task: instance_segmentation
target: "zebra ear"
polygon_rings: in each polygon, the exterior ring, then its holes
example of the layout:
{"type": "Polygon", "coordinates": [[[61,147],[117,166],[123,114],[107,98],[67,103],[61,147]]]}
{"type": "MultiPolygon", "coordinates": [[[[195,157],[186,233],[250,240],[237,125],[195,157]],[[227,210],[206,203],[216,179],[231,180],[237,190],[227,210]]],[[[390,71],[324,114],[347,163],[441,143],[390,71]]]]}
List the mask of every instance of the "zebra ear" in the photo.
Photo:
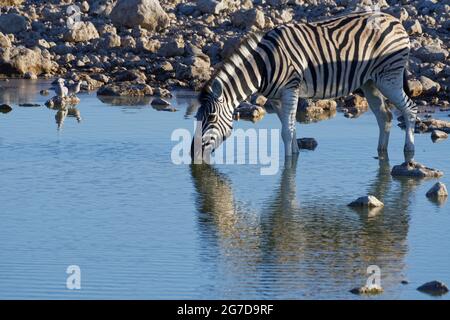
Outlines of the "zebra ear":
{"type": "Polygon", "coordinates": [[[213,97],[218,98],[222,96],[223,92],[223,87],[221,81],[217,79],[215,79],[211,84],[211,93],[215,96],[213,97]]]}

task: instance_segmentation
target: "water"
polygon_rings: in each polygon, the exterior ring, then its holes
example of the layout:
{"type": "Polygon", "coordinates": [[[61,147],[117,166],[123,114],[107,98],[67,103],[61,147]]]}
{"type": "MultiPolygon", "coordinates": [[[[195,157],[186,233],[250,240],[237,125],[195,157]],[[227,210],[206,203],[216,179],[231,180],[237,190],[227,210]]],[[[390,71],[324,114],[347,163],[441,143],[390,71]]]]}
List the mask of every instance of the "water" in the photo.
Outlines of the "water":
{"type": "MultiPolygon", "coordinates": [[[[7,102],[13,106],[12,112],[0,116],[0,298],[89,299],[93,298],[256,299],[369,299],[351,294],[348,290],[366,283],[366,268],[372,264],[380,266],[384,293],[374,298],[391,299],[448,299],[449,295],[435,298],[416,291],[417,287],[427,281],[439,280],[450,284],[449,251],[450,212],[448,203],[438,204],[427,199],[424,194],[437,180],[396,180],[389,175],[390,166],[401,163],[404,133],[394,125],[391,138],[389,162],[375,160],[378,130],[374,116],[369,112],[356,119],[346,119],[339,113],[331,120],[298,126],[298,137],[315,137],[319,144],[317,150],[302,152],[296,164],[282,164],[277,175],[260,175],[260,165],[218,165],[213,168],[171,164],[171,149],[176,143],[169,138],[175,128],[193,129],[193,121],[189,114],[195,99],[179,91],[171,103],[180,110],[174,113],[155,110],[145,101],[134,101],[135,106],[124,106],[122,101],[99,101],[95,94],[80,94],[81,124],[73,118],[66,118],[62,130],[57,130],[53,111],[43,107],[18,107],[19,103],[42,103],[49,98],[38,95],[40,89],[48,87],[47,82],[11,81],[0,85],[7,88],[0,92],[0,103],[7,102]],[[349,202],[370,192],[386,204],[375,216],[346,207],[349,202]],[[66,269],[70,264],[81,267],[81,290],[66,289],[66,269]],[[399,283],[405,279],[410,282],[406,285],[399,283]]],[[[418,135],[416,160],[448,173],[440,180],[450,186],[449,141],[433,144],[429,135],[418,135]]],[[[271,114],[256,124],[240,121],[235,123],[236,128],[279,128],[279,120],[271,114]]],[[[447,113],[436,115],[447,119],[447,113]]]]}

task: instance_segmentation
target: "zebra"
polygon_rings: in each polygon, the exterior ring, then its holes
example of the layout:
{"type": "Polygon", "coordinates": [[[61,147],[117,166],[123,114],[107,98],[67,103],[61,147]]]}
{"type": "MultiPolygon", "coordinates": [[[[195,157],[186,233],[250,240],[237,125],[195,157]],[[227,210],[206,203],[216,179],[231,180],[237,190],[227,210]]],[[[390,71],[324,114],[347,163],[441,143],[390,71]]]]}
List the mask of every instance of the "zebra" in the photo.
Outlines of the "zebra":
{"type": "Polygon", "coordinates": [[[378,153],[387,153],[392,114],[384,101],[384,97],[388,98],[403,115],[406,127],[404,151],[405,161],[412,161],[414,154],[414,130],[417,117],[417,107],[410,98],[406,78],[406,66],[409,56],[410,44],[408,35],[399,20],[388,14],[377,11],[370,12],[364,11],[311,23],[290,23],[279,26],[265,33],[255,33],[250,35],[242,42],[231,56],[223,62],[203,88],[199,95],[200,106],[196,115],[197,127],[191,146],[191,155],[194,160],[210,155],[231,133],[234,109],[252,94],[258,93],[268,98],[281,100],[281,106],[276,112],[281,122],[281,132],[286,158],[299,152],[296,137],[296,111],[299,98],[312,99],[325,99],[342,97],[361,89],[368,101],[370,107],[376,117],[379,128],[378,153]]]}

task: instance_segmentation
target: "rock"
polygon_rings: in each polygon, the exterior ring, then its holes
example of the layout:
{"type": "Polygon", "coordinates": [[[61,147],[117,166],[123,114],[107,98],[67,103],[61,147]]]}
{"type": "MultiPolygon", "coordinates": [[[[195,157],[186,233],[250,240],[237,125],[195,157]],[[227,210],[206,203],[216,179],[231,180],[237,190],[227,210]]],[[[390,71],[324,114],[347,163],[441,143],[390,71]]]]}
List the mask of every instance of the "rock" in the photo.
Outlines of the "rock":
{"type": "Polygon", "coordinates": [[[298,121],[302,123],[306,123],[315,122],[331,118],[336,114],[337,103],[333,100],[315,100],[299,99],[296,117],[298,121]]]}
{"type": "Polygon", "coordinates": [[[133,81],[141,83],[145,83],[147,79],[146,75],[142,72],[138,70],[126,70],[118,72],[114,76],[114,81],[117,82],[122,82],[129,81],[127,82],[133,81]]]}
{"type": "Polygon", "coordinates": [[[119,0],[113,9],[110,15],[111,21],[117,26],[131,28],[140,26],[150,31],[161,31],[169,25],[170,21],[169,16],[165,13],[158,0],[119,0]]]}
{"type": "Polygon", "coordinates": [[[315,150],[315,149],[318,145],[317,141],[313,138],[300,138],[296,140],[298,141],[297,142],[299,149],[315,150]]]}
{"type": "Polygon", "coordinates": [[[44,89],[40,91],[40,95],[45,96],[49,95],[49,91],[45,89],[44,89]]]}
{"type": "Polygon", "coordinates": [[[360,295],[361,294],[365,294],[370,295],[379,294],[383,292],[383,288],[377,285],[371,285],[370,287],[366,286],[364,286],[360,288],[355,288],[349,291],[351,292],[351,293],[360,295]]]}
{"type": "Polygon", "coordinates": [[[228,9],[228,6],[230,1],[226,0],[198,0],[197,3],[197,9],[202,13],[213,14],[217,14],[226,9],[228,9]]]}
{"type": "Polygon", "coordinates": [[[253,105],[247,102],[243,102],[234,110],[233,117],[236,120],[244,119],[242,120],[249,120],[253,122],[255,122],[263,118],[266,112],[265,111],[263,107],[253,105]]]}
{"type": "Polygon", "coordinates": [[[7,113],[11,112],[12,110],[11,106],[10,106],[6,104],[0,104],[0,113],[6,114],[7,113]]]}
{"type": "Polygon", "coordinates": [[[163,57],[170,57],[181,56],[184,54],[185,50],[185,43],[182,37],[178,37],[178,38],[173,39],[166,43],[162,45],[158,51],[158,55],[162,56],[163,57]]]}
{"type": "Polygon", "coordinates": [[[369,106],[367,101],[364,97],[355,94],[350,96],[345,99],[343,105],[339,107],[344,111],[344,116],[348,117],[349,118],[354,118],[359,116],[363,113],[367,111],[368,111],[369,106]]]}
{"type": "Polygon", "coordinates": [[[138,83],[126,81],[124,82],[112,83],[103,85],[97,92],[97,95],[102,96],[102,95],[107,96],[149,96],[153,95],[153,89],[148,85],[144,83],[138,83]]]}
{"type": "Polygon", "coordinates": [[[426,127],[426,131],[429,132],[434,130],[438,130],[442,131],[446,133],[450,133],[450,122],[448,121],[437,119],[429,118],[431,119],[426,119],[421,121],[422,124],[426,127]]]}
{"type": "Polygon", "coordinates": [[[433,130],[431,134],[431,137],[433,141],[441,140],[446,139],[448,138],[448,134],[446,132],[439,130],[433,130]]]}
{"type": "Polygon", "coordinates": [[[14,13],[9,13],[5,14],[0,14],[0,32],[7,33],[15,34],[20,32],[26,30],[27,26],[27,19],[24,17],[18,14],[14,13]]]}
{"type": "Polygon", "coordinates": [[[0,53],[0,74],[14,75],[15,74],[24,75],[28,72],[38,75],[45,73],[51,73],[59,67],[56,62],[52,61],[51,56],[46,52],[38,48],[30,49],[22,47],[13,47],[3,52],[3,54],[0,53]]]}
{"type": "Polygon", "coordinates": [[[438,170],[426,167],[416,162],[406,162],[402,164],[394,166],[390,174],[394,176],[399,176],[417,178],[438,178],[443,176],[443,172],[438,170]]]}
{"type": "Polygon", "coordinates": [[[445,184],[441,183],[442,182],[437,182],[426,194],[427,197],[430,198],[435,198],[446,197],[448,196],[448,192],[446,187],[445,184]]]}
{"type": "Polygon", "coordinates": [[[0,32],[0,48],[5,49],[10,48],[12,45],[11,41],[9,37],[0,32]]]}
{"type": "Polygon", "coordinates": [[[72,42],[84,42],[99,38],[99,36],[98,32],[96,28],[92,22],[76,22],[73,27],[68,30],[65,34],[64,37],[65,41],[72,42]]]}
{"type": "Polygon", "coordinates": [[[422,28],[420,23],[417,19],[413,21],[415,22],[409,23],[406,27],[406,29],[409,35],[419,34],[419,35],[423,33],[422,28]]]}
{"type": "Polygon", "coordinates": [[[42,106],[40,104],[26,103],[22,103],[18,105],[21,107],[38,107],[42,106]]]}
{"type": "Polygon", "coordinates": [[[265,19],[264,14],[261,10],[253,8],[249,10],[240,10],[236,12],[232,15],[231,20],[232,24],[236,27],[246,29],[250,29],[253,25],[258,29],[263,29],[265,25],[265,19]]]}
{"type": "Polygon", "coordinates": [[[413,51],[413,55],[417,57],[424,62],[444,62],[449,55],[449,54],[448,50],[442,49],[441,47],[429,45],[427,46],[422,47],[415,51],[413,51]]]}
{"type": "Polygon", "coordinates": [[[421,82],[423,90],[423,94],[428,95],[434,95],[439,92],[440,88],[440,84],[424,76],[420,76],[419,81],[421,82]]]}
{"type": "Polygon", "coordinates": [[[68,106],[72,106],[77,105],[80,101],[79,97],[73,96],[67,96],[63,97],[59,96],[54,96],[45,103],[46,106],[51,109],[64,109],[68,106]]]}
{"type": "Polygon", "coordinates": [[[25,0],[0,0],[0,6],[17,6],[21,5],[24,1],[25,0]]]}
{"type": "Polygon", "coordinates": [[[151,103],[152,106],[170,106],[170,103],[167,101],[161,98],[154,98],[151,103]]]}
{"type": "Polygon", "coordinates": [[[417,290],[431,295],[436,296],[445,294],[449,291],[447,286],[443,283],[439,281],[432,281],[424,284],[417,288],[417,290]]]}
{"type": "Polygon", "coordinates": [[[384,205],[383,203],[374,196],[370,195],[366,196],[364,196],[357,199],[349,204],[348,205],[348,206],[353,207],[365,207],[370,208],[383,207],[384,205]]]}
{"type": "Polygon", "coordinates": [[[417,97],[421,95],[423,91],[423,87],[421,82],[417,80],[408,80],[408,87],[411,93],[412,98],[413,97],[417,97]]]}

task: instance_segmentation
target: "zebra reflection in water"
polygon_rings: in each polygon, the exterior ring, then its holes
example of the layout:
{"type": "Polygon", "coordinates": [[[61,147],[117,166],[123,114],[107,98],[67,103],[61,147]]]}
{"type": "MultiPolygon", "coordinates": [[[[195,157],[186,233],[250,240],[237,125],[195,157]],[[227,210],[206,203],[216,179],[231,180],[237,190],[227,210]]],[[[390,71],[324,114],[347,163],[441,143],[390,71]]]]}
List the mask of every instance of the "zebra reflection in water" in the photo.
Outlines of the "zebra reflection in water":
{"type": "Polygon", "coordinates": [[[382,159],[377,173],[373,181],[368,187],[368,191],[387,204],[378,215],[371,218],[367,211],[359,211],[312,196],[299,196],[297,190],[297,156],[283,167],[278,185],[259,210],[247,206],[248,199],[239,200],[235,195],[231,180],[215,168],[207,165],[191,165],[191,172],[196,192],[196,202],[201,245],[205,248],[202,259],[208,264],[212,264],[219,274],[215,278],[225,297],[261,297],[257,292],[274,293],[277,298],[296,298],[329,293],[334,296],[349,294],[348,289],[365,283],[367,266],[375,264],[382,269],[382,284],[385,289],[399,285],[404,278],[404,258],[408,248],[406,243],[409,226],[408,199],[420,182],[405,179],[395,180],[391,177],[387,158],[382,159]]]}

